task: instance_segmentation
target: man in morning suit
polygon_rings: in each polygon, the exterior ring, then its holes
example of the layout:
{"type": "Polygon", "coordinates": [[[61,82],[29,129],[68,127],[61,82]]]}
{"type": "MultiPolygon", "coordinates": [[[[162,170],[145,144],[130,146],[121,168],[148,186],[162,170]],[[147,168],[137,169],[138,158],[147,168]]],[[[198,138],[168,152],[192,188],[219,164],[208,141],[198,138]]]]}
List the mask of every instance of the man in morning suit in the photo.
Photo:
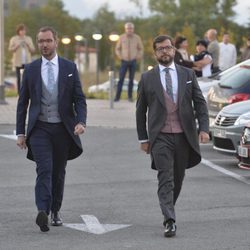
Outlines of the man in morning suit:
{"type": "Polygon", "coordinates": [[[175,204],[180,193],[185,173],[185,169],[190,168],[198,164],[201,160],[199,142],[204,143],[208,142],[209,138],[209,122],[206,102],[203,96],[196,79],[194,71],[174,63],[175,49],[173,45],[172,38],[166,35],[162,35],[154,38],[153,47],[155,56],[159,64],[149,71],[142,74],[139,84],[136,108],[136,115],[137,131],[141,149],[145,152],[151,154],[152,168],[158,171],[158,196],[163,216],[164,216],[164,237],[171,237],[176,235],[176,227],[175,204]],[[197,133],[195,117],[197,117],[199,128],[199,132],[197,133]]]}
{"type": "Polygon", "coordinates": [[[37,175],[35,187],[35,200],[38,211],[36,222],[42,232],[49,231],[48,216],[51,212],[51,226],[62,226],[62,219],[59,212],[62,205],[65,175],[66,162],[77,157],[82,153],[82,147],[79,135],[85,132],[87,109],[85,96],[82,90],[81,84],[76,66],[74,63],[62,58],[57,55],[56,50],[58,43],[57,32],[51,27],[42,27],[37,34],[37,44],[42,56],[41,58],[25,66],[20,94],[17,106],[17,113],[16,132],[18,136],[17,145],[22,149],[28,148],[27,158],[36,162],[36,169],[37,175]],[[28,107],[29,109],[27,130],[25,134],[25,124],[28,107]]]}

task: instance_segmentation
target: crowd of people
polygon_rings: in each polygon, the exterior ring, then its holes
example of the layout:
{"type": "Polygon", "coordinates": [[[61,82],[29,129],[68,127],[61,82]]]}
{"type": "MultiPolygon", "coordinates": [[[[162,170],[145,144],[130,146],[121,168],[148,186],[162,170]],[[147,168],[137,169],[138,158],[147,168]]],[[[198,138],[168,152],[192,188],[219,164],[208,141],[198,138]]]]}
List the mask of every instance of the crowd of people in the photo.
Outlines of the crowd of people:
{"type": "MultiPolygon", "coordinates": [[[[226,70],[236,64],[237,60],[237,53],[236,46],[230,42],[230,34],[226,32],[223,35],[221,43],[217,40],[217,31],[214,29],[209,29],[205,34],[204,38],[197,41],[196,44],[196,55],[189,55],[187,51],[188,47],[188,43],[187,39],[183,36],[177,36],[175,40],[176,53],[174,59],[176,63],[186,67],[194,69],[197,77],[203,77],[210,76],[211,74],[226,70]]],[[[240,60],[243,61],[250,58],[250,38],[249,36],[246,46],[242,51],[241,55],[240,60]]]]}
{"type": "MultiPolygon", "coordinates": [[[[186,37],[179,35],[174,40],[174,44],[176,51],[174,61],[178,64],[193,69],[198,77],[205,77],[217,72],[226,70],[237,63],[237,53],[236,46],[230,42],[230,34],[226,32],[223,35],[221,43],[217,40],[217,29],[209,29],[205,34],[203,39],[196,40],[196,54],[191,56],[188,52],[188,41],[186,37]]],[[[132,91],[134,78],[138,61],[142,59],[144,49],[142,40],[140,36],[134,32],[135,27],[133,23],[129,22],[124,25],[125,32],[119,36],[119,40],[117,42],[115,51],[116,55],[121,61],[119,73],[119,80],[116,95],[114,101],[120,101],[123,84],[127,71],[129,72],[128,100],[133,102],[132,91]]],[[[20,91],[20,86],[21,72],[24,68],[25,64],[30,63],[32,58],[32,54],[35,50],[31,37],[26,35],[27,29],[24,24],[19,24],[16,29],[16,35],[11,38],[9,44],[9,50],[13,53],[12,64],[13,62],[13,67],[16,71],[18,94],[20,91]]],[[[240,60],[243,61],[250,58],[250,37],[248,37],[245,47],[241,50],[240,60]]]]}

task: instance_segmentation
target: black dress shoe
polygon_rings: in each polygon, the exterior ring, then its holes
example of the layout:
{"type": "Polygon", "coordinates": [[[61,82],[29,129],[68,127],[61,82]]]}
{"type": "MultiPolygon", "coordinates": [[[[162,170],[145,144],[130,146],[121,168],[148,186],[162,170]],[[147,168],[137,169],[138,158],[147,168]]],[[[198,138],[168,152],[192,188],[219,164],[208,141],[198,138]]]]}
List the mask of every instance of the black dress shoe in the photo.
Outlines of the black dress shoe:
{"type": "Polygon", "coordinates": [[[61,217],[59,211],[55,211],[57,212],[52,212],[51,215],[51,225],[54,226],[62,226],[63,222],[61,217]]]}
{"type": "Polygon", "coordinates": [[[36,224],[41,228],[39,229],[43,232],[45,232],[49,231],[48,221],[48,217],[46,212],[44,211],[39,211],[36,219],[36,224]]]}
{"type": "Polygon", "coordinates": [[[172,237],[176,235],[176,230],[177,228],[174,221],[172,220],[170,220],[166,222],[164,234],[165,237],[172,237]]]}

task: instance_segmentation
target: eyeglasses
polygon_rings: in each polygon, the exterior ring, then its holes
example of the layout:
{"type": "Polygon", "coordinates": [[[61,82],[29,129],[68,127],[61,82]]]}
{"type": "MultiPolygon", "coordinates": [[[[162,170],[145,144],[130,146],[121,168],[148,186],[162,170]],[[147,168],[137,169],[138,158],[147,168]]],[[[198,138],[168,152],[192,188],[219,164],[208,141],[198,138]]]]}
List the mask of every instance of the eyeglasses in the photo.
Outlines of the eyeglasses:
{"type": "Polygon", "coordinates": [[[36,41],[38,42],[38,44],[48,43],[52,43],[54,41],[51,39],[40,39],[36,41]]]}
{"type": "Polygon", "coordinates": [[[162,53],[164,50],[168,52],[172,51],[175,47],[173,46],[167,46],[163,47],[159,47],[155,49],[156,51],[162,53]]]}

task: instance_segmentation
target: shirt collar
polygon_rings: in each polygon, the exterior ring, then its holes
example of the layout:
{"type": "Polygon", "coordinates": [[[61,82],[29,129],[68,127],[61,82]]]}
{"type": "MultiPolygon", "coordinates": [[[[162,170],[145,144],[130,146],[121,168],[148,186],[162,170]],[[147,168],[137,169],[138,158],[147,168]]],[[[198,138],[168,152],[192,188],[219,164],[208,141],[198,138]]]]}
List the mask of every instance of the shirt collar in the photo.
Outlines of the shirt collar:
{"type": "MultiPolygon", "coordinates": [[[[54,65],[58,65],[58,55],[56,54],[50,61],[50,62],[54,65]]],[[[48,62],[49,62],[49,60],[42,56],[42,62],[45,66],[47,63],[48,62]]]]}
{"type": "Polygon", "coordinates": [[[176,71],[176,67],[174,62],[173,62],[167,67],[160,64],[159,65],[160,72],[164,71],[166,67],[167,68],[168,68],[172,70],[176,71]]]}

